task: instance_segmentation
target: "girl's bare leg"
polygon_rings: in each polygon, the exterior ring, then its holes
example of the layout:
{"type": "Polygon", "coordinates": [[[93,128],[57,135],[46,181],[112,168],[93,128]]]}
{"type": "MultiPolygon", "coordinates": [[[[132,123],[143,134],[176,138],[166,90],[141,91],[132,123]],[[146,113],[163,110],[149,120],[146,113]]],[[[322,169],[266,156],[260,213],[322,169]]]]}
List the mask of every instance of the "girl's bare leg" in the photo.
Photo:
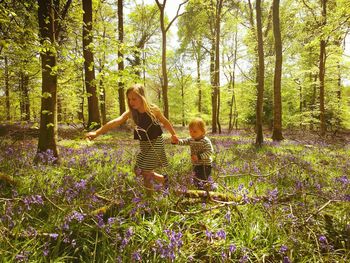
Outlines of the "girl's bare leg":
{"type": "Polygon", "coordinates": [[[152,182],[153,176],[153,172],[151,171],[142,171],[141,173],[143,177],[144,181],[144,185],[146,189],[146,190],[153,191],[153,186],[152,182]]]}
{"type": "Polygon", "coordinates": [[[156,182],[164,185],[165,181],[165,179],[163,175],[156,173],[153,171],[142,171],[141,173],[143,177],[144,181],[144,185],[147,190],[149,191],[153,191],[153,186],[152,181],[156,181],[156,182]]]}
{"type": "Polygon", "coordinates": [[[165,180],[164,176],[155,172],[153,172],[153,179],[157,182],[163,184],[164,184],[165,180]]]}

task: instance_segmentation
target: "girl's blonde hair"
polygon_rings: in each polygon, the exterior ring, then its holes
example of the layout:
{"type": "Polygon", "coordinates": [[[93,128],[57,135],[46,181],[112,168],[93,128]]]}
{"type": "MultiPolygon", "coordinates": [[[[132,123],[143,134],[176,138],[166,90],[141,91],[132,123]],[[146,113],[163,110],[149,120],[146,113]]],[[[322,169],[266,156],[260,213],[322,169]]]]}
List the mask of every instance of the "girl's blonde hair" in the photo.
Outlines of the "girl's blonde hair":
{"type": "Polygon", "coordinates": [[[195,118],[191,120],[189,124],[189,128],[197,127],[198,128],[205,134],[206,134],[206,127],[205,123],[202,118],[195,118]]]}
{"type": "Polygon", "coordinates": [[[146,112],[151,118],[153,123],[158,123],[158,121],[153,112],[159,108],[155,105],[148,103],[147,98],[146,100],[145,90],[144,86],[141,84],[135,84],[133,85],[127,89],[126,94],[128,107],[131,114],[132,119],[137,125],[137,110],[134,110],[129,103],[128,97],[129,93],[133,92],[138,95],[141,99],[143,103],[144,108],[146,112]]]}

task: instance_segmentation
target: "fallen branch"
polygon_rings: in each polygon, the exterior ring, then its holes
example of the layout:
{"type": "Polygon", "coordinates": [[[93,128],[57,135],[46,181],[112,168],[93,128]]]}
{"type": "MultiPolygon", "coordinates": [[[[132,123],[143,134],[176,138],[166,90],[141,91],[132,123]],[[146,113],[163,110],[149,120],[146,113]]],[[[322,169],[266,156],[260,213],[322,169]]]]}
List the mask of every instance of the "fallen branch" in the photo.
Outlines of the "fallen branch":
{"type": "Polygon", "coordinates": [[[174,192],[180,196],[184,197],[193,198],[197,198],[206,199],[211,201],[215,200],[217,201],[234,202],[236,203],[241,201],[242,200],[242,196],[230,194],[231,193],[223,193],[210,191],[198,190],[188,190],[184,191],[182,190],[178,190],[174,192]]]}
{"type": "Polygon", "coordinates": [[[181,212],[173,210],[170,210],[170,212],[176,214],[180,214],[193,215],[202,213],[214,210],[215,209],[221,208],[227,205],[225,204],[219,204],[221,205],[217,205],[209,208],[203,209],[197,211],[189,212],[183,211],[181,212]]]}

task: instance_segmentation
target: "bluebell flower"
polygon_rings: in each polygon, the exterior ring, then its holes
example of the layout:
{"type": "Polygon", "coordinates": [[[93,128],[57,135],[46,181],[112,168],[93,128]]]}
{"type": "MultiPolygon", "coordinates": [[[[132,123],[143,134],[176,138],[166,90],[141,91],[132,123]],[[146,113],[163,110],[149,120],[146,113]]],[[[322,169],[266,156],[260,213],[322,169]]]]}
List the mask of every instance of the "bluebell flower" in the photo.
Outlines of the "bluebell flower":
{"type": "Polygon", "coordinates": [[[226,232],[225,231],[221,229],[222,230],[219,230],[216,234],[217,237],[221,239],[226,239],[226,232]]]}
{"type": "Polygon", "coordinates": [[[287,252],[288,248],[288,247],[284,245],[283,244],[280,248],[279,252],[283,254],[286,252],[287,252]]]}
{"type": "Polygon", "coordinates": [[[229,247],[229,252],[231,253],[235,252],[237,248],[236,249],[236,245],[232,244],[230,244],[229,247]]]}
{"type": "Polygon", "coordinates": [[[132,255],[132,259],[135,261],[141,261],[141,256],[139,250],[135,251],[132,255]]]}

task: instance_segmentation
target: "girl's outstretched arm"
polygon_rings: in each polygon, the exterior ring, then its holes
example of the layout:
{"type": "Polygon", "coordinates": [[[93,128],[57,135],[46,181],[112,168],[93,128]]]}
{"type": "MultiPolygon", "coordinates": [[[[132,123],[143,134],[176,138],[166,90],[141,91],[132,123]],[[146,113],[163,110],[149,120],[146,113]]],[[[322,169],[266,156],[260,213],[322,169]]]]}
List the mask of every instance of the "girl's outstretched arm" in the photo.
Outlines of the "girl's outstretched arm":
{"type": "Polygon", "coordinates": [[[85,135],[86,138],[90,140],[92,140],[101,135],[107,132],[112,129],[117,127],[124,123],[129,117],[130,115],[129,111],[127,111],[123,113],[123,114],[116,118],[108,122],[104,125],[95,131],[90,132],[85,135]]]}
{"type": "Polygon", "coordinates": [[[179,140],[173,127],[169,120],[165,117],[159,109],[160,108],[156,108],[155,110],[154,108],[154,114],[157,119],[161,122],[166,130],[168,130],[171,135],[172,135],[171,138],[172,143],[178,143],[178,139],[179,140]]]}

